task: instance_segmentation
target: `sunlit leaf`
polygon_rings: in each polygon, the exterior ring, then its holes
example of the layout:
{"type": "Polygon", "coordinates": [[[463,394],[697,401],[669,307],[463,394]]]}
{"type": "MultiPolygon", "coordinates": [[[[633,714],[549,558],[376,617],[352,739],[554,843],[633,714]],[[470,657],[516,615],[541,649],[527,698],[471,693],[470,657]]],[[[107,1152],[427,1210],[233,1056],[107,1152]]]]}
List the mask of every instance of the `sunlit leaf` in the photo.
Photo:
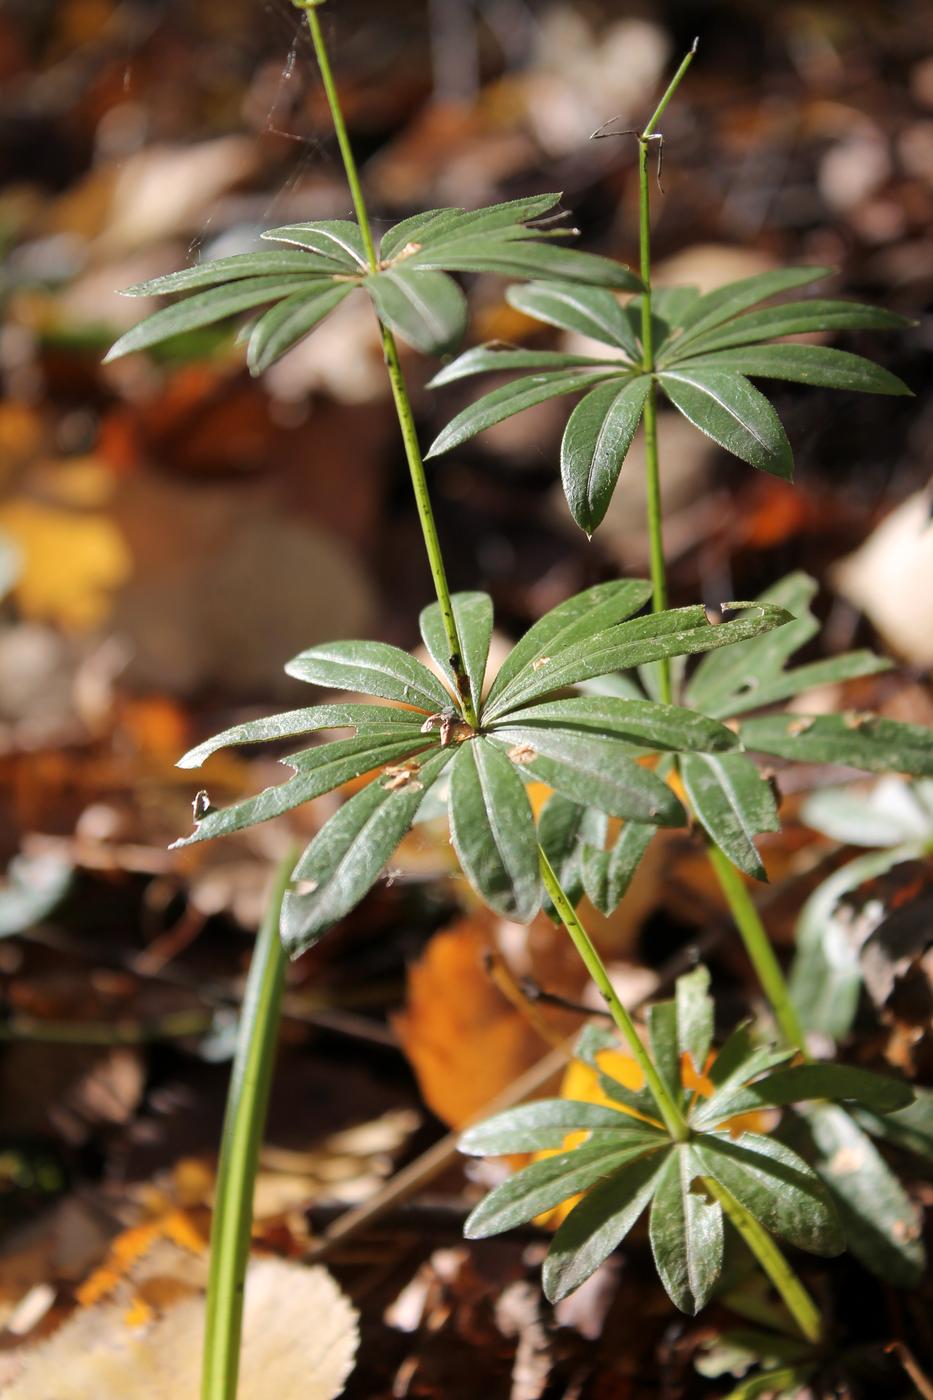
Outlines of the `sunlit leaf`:
{"type": "Polygon", "coordinates": [[[707,1198],[699,1182],[694,1190],[693,1182],[702,1173],[689,1144],[682,1144],[670,1153],[657,1183],[650,1216],[650,1239],[655,1265],[668,1296],[681,1311],[693,1316],[705,1306],[720,1276],[723,1261],[724,1233],[721,1205],[707,1198]]]}
{"type": "Polygon", "coordinates": [[[588,535],[592,534],[603,519],[612,497],[623,462],[637,431],[645,401],[651,388],[651,376],[640,375],[629,381],[614,379],[591,390],[575,408],[566,425],[561,448],[561,471],[564,490],[573,519],[588,535]]]}
{"type": "Polygon", "coordinates": [[[464,1132],[458,1142],[458,1149],[467,1155],[492,1156],[529,1152],[562,1147],[566,1136],[578,1131],[599,1129],[623,1133],[642,1132],[644,1125],[612,1108],[592,1103],[562,1099],[539,1100],[508,1110],[471,1127],[464,1132]]]}
{"type": "Polygon", "coordinates": [[[717,755],[692,753],[682,756],[681,775],[694,812],[710,838],[739,869],[759,880],[767,879],[754,839],[761,832],[778,830],[780,826],[775,800],[770,784],[761,776],[753,763],[743,753],[717,755]]]}
{"type": "Polygon", "coordinates": [[[211,288],[157,311],[140,322],[116,341],[105,356],[104,364],[128,354],[144,349],[182,333],[218,322],[241,312],[290,294],[306,286],[305,278],[298,276],[265,276],[246,279],[211,288]]]}
{"type": "Polygon", "coordinates": [[[741,373],[752,378],[763,377],[843,390],[890,395],[911,395],[911,391],[903,381],[886,369],[863,357],[833,348],[792,343],[747,345],[739,349],[707,352],[695,360],[691,357],[675,361],[683,368],[710,366],[741,373]]]}
{"type": "Polygon", "coordinates": [[[443,272],[420,272],[405,265],[370,274],[363,283],[371,297],[380,320],[414,348],[425,354],[441,354],[455,347],[463,337],[467,321],[467,304],[463,292],[455,282],[443,272]]]}
{"type": "MultiPolygon", "coordinates": [[[[463,650],[462,663],[468,677],[474,707],[479,708],[493,625],[493,603],[487,594],[479,592],[453,594],[451,602],[457,631],[463,650]]],[[[439,604],[434,603],[424,609],[420,616],[420,627],[422,638],[432,657],[447,679],[453,691],[457,691],[457,682],[439,604]]]]}
{"type": "Polygon", "coordinates": [[[184,292],[258,276],[300,275],[309,279],[330,278],[343,271],[342,265],[333,259],[317,256],[305,251],[277,250],[262,250],[209,260],[179,271],[159,276],[121,290],[121,295],[146,297],[184,292]]]}
{"type": "Polygon", "coordinates": [[[759,469],[788,480],[793,477],[793,458],[785,432],[771,404],[745,377],[737,372],[695,364],[689,369],[680,366],[659,372],[658,381],[673,405],[691,422],[729,452],[759,469]]]}
{"type": "Polygon", "coordinates": [[[418,707],[433,713],[451,706],[452,697],[433,673],[407,653],[384,643],[368,641],[342,641],[322,644],[302,652],[287,664],[285,671],[294,678],[334,689],[355,691],[418,707]]]}
{"type": "Polygon", "coordinates": [[[639,349],[622,306],[612,293],[602,289],[550,281],[510,287],[507,292],[507,300],[517,309],[538,320],[561,329],[578,333],[624,351],[634,363],[640,359],[639,349]]]}
{"type": "Polygon", "coordinates": [[[540,907],[543,894],[539,870],[538,848],[529,801],[520,776],[502,751],[482,737],[460,744],[451,773],[449,808],[451,838],[464,873],[484,900],[499,913],[518,922],[530,922],[540,907]]]}
{"type": "Polygon", "coordinates": [[[361,269],[369,270],[363,241],[359,227],[355,222],[347,220],[327,220],[286,226],[265,231],[262,235],[263,239],[294,244],[338,261],[346,270],[356,273],[361,269]]]}
{"type": "Polygon", "coordinates": [[[176,766],[183,768],[198,768],[211,754],[225,747],[284,739],[332,728],[352,728],[359,734],[397,734],[401,731],[417,735],[420,731],[421,715],[388,706],[349,703],[306,707],[236,725],[200,743],[177,760],[176,766]]]}
{"type": "Polygon", "coordinates": [[[260,374],[304,337],[340,303],[353,289],[352,284],[316,283],[291,294],[264,313],[253,326],[248,342],[247,363],[252,375],[260,374]]]}
{"type": "Polygon", "coordinates": [[[435,439],[426,454],[428,458],[447,452],[481,432],[513,415],[553,397],[574,393],[580,393],[607,376],[608,370],[598,370],[590,372],[553,370],[522,377],[498,388],[474,401],[452,419],[435,439]]]}
{"type": "Polygon", "coordinates": [[[747,748],[804,763],[827,763],[843,765],[874,772],[895,771],[927,776],[933,775],[933,728],[904,723],[861,712],[845,712],[838,715],[774,715],[744,720],[740,727],[740,737],[747,748]]]}

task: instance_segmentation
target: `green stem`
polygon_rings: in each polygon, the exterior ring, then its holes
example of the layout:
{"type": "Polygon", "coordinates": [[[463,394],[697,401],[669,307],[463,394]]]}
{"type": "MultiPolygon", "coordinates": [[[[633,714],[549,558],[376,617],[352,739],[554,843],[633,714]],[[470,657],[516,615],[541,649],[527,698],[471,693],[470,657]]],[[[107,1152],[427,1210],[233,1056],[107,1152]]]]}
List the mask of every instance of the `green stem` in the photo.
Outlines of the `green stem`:
{"type": "Polygon", "coordinates": [[[759,914],[743,879],[731,862],[715,845],[707,847],[707,855],[727,902],[761,986],[772,1007],[777,1023],[786,1042],[806,1056],[805,1034],[792,1002],[785,978],[759,914]]]}
{"type": "Polygon", "coordinates": [[[263,923],[258,936],[246,985],[226,1107],[218,1170],[211,1236],[201,1400],[236,1400],[245,1279],[250,1247],[253,1193],[274,1065],[286,960],[279,932],[281,905],[298,854],[292,850],[278,867],[263,923]]]}
{"type": "MultiPolygon", "coordinates": [[[[454,613],[411,404],[392,331],[382,323],[381,330],[384,355],[405,450],[421,530],[448,646],[448,660],[455,678],[464,718],[475,729],[479,725],[463,660],[463,651],[454,613]]],[[[356,163],[350,142],[317,10],[321,0],[293,0],[305,12],[371,274],[379,270],[378,257],[356,163]]]]}
{"type": "Polygon", "coordinates": [[[704,1186],[720,1204],[727,1218],[741,1236],[786,1304],[803,1336],[811,1343],[818,1344],[822,1336],[822,1320],[816,1305],[772,1238],[759,1223],[724,1186],[711,1177],[702,1177],[704,1186]]]}
{"type": "Polygon", "coordinates": [[[599,955],[556,875],[543,848],[539,847],[540,868],[546,890],[586,969],[606,1003],[616,1025],[624,1037],[635,1060],[641,1069],[649,1089],[656,1102],[661,1117],[673,1141],[685,1141],[689,1134],[685,1120],[644,1046],[631,1018],[614,989],[599,955]]]}
{"type": "MultiPolygon", "coordinates": [[[[640,273],[644,288],[641,298],[642,365],[646,373],[653,375],[655,368],[653,339],[650,228],[650,202],[648,161],[650,141],[661,137],[655,135],[656,126],[690,65],[696,50],[696,42],[685,56],[646,126],[638,136],[640,273]]],[[[662,530],[662,510],[657,432],[656,388],[652,381],[644,408],[646,490],[653,610],[659,612],[667,609],[668,601],[662,530]]],[[[670,659],[664,658],[658,664],[661,701],[670,704],[672,697],[670,659]]]]}

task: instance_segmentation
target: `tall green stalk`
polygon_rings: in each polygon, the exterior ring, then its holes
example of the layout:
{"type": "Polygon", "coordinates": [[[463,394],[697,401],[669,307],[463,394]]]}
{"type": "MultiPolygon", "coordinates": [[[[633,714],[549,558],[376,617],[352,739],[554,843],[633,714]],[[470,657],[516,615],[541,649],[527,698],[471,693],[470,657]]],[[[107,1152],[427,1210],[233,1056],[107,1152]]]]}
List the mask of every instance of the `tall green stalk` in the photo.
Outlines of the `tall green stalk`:
{"type": "MultiPolygon", "coordinates": [[[[459,636],[410,401],[393,332],[382,324],[382,343],[423,539],[448,645],[450,666],[455,677],[466,720],[475,728],[478,722],[463,661],[463,651],[459,636]]],[[[305,12],[367,259],[372,273],[378,271],[379,265],[370,220],[331,67],[317,9],[322,0],[294,0],[305,12]]]]}
{"type": "Polygon", "coordinates": [[[271,1085],[281,1005],[286,957],[279,933],[280,909],[298,853],[294,850],[279,864],[263,922],[256,942],[245,991],[227,1101],[219,1161],[211,1235],[201,1395],[203,1400],[235,1400],[238,1380],[245,1276],[249,1257],[254,1186],[271,1085]]]}
{"type": "Polygon", "coordinates": [[[633,1022],[614,989],[603,962],[559,881],[543,848],[539,848],[540,869],[545,888],[588,973],[605,1001],[615,1023],[623,1035],[656,1103],[662,1120],[673,1140],[685,1141],[690,1134],[684,1118],[641,1041],[633,1022]]]}

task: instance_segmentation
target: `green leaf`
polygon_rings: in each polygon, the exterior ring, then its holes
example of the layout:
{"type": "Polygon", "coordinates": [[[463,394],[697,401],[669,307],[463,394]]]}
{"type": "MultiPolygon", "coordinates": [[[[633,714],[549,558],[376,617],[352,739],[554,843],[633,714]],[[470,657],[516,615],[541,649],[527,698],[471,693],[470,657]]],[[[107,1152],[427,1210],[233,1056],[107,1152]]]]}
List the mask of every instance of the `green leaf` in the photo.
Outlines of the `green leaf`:
{"type": "Polygon", "coordinates": [[[408,785],[394,789],[374,781],[350,798],[320,830],[303,853],[291,877],[300,887],[287,893],[283,905],[281,929],[283,941],[290,956],[295,957],[318,941],[327,930],[352,910],[373,885],[412,822],[422,800],[452,756],[450,749],[432,749],[422,760],[420,770],[408,785]]]}
{"type": "Polygon", "coordinates": [[[710,838],[739,869],[758,880],[766,880],[767,876],[754,839],[759,832],[780,830],[780,823],[771,786],[760,774],[755,766],[743,753],[722,754],[685,754],[681,761],[681,775],[693,809],[710,838]]]}
{"type": "Polygon", "coordinates": [[[575,408],[569,418],[563,435],[561,451],[561,470],[564,490],[573,519],[588,535],[592,534],[605,516],[624,461],[635,435],[652,381],[649,375],[640,375],[629,381],[614,379],[591,390],[575,408]]]}
{"type": "Polygon", "coordinates": [[[645,1125],[613,1108],[586,1102],[558,1098],[539,1100],[505,1111],[467,1129],[459,1138],[458,1149],[464,1154],[478,1156],[495,1156],[536,1151],[562,1147],[567,1135],[583,1130],[602,1130],[628,1134],[645,1132],[645,1125]]]}
{"type": "Polygon", "coordinates": [[[640,279],[626,267],[610,259],[550,244],[533,238],[495,240],[478,235],[466,236],[430,244],[421,251],[413,253],[407,264],[418,268],[466,272],[488,272],[507,277],[571,281],[632,291],[641,288],[640,279]]]}
{"type": "Polygon", "coordinates": [[[769,1045],[756,1044],[750,1034],[749,1023],[745,1022],[735,1028],[719,1051],[709,1071],[709,1077],[716,1091],[715,1095],[699,1106],[695,1118],[701,1113],[708,1117],[707,1110],[713,1102],[751,1078],[791,1058],[797,1052],[789,1048],[776,1049],[769,1045]]]}
{"type": "MultiPolygon", "coordinates": [[[[601,846],[605,838],[607,823],[605,815],[595,808],[574,801],[555,791],[543,807],[538,824],[538,840],[558,878],[560,884],[572,905],[576,906],[583,893],[582,863],[587,842],[601,846]]],[[[558,915],[548,897],[545,902],[545,909],[549,916],[556,920],[558,915]]]]}
{"type": "Polygon", "coordinates": [[[706,1063],[713,1037],[713,1004],[709,995],[710,975],[706,966],[699,965],[689,973],[680,976],[675,983],[675,998],[677,1017],[678,1046],[681,1053],[689,1055],[697,1074],[705,1073],[706,1063]]]}
{"type": "Polygon", "coordinates": [[[735,1142],[730,1138],[707,1133],[694,1140],[694,1150],[703,1173],[721,1184],[771,1233],[808,1252],[828,1257],[841,1253],[845,1247],[844,1235],[826,1190],[817,1176],[797,1154],[775,1139],[746,1132],[735,1142]]]}
{"type": "Polygon", "coordinates": [[[468,349],[437,373],[428,383],[427,387],[434,389],[478,373],[507,371],[519,369],[560,370],[575,369],[591,370],[600,368],[607,374],[615,368],[615,361],[546,350],[532,350],[504,346],[482,345],[468,349]]]}
{"type": "Polygon", "coordinates": [[[906,1107],[913,1102],[913,1091],[907,1082],[854,1067],[834,1064],[803,1064],[780,1069],[738,1090],[727,1100],[718,1095],[713,1114],[705,1112],[705,1106],[693,1116],[693,1126],[700,1127],[765,1106],[785,1107],[811,1100],[852,1101],[876,1113],[887,1114],[906,1107]]]}
{"type": "Polygon", "coordinates": [[[451,773],[449,808],[451,838],[464,873],[485,902],[503,916],[527,924],[539,910],[543,894],[539,869],[538,849],[530,805],[520,776],[502,752],[482,737],[460,744],[451,773]]]}
{"type": "MultiPolygon", "coordinates": [[[[474,707],[479,710],[493,624],[493,605],[488,595],[480,591],[453,594],[451,601],[458,634],[463,650],[462,663],[470,683],[470,689],[474,707]]],[[[446,677],[455,694],[457,690],[457,682],[439,604],[435,603],[425,608],[420,615],[420,628],[422,639],[430,654],[446,677]]]]}
{"type": "Polygon", "coordinates": [[[862,984],[858,938],[854,936],[850,920],[838,909],[843,896],[863,883],[885,873],[899,863],[920,856],[923,848],[903,846],[862,856],[835,871],[809,897],[801,910],[796,929],[796,953],[789,980],[792,1001],[806,1029],[840,1039],[848,1032],[855,1018],[862,984]]]}
{"type": "Polygon", "coordinates": [[[740,737],[746,748],[806,763],[825,763],[843,765],[874,772],[895,771],[927,776],[933,775],[933,730],[927,727],[899,722],[860,712],[845,712],[830,716],[772,715],[745,720],[740,727],[740,737]]]}
{"type": "Polygon", "coordinates": [[[359,226],[355,222],[346,220],[329,220],[285,226],[265,231],[261,236],[265,239],[297,245],[333,259],[346,269],[355,273],[362,269],[370,271],[359,226]]]}
{"type": "Polygon", "coordinates": [[[430,235],[430,230],[435,227],[440,229],[449,225],[463,211],[459,209],[439,208],[418,213],[408,217],[391,227],[383,234],[379,244],[380,261],[388,261],[400,253],[412,242],[423,243],[430,235]]]}
{"type": "Polygon", "coordinates": [[[194,833],[178,840],[170,848],[175,849],[231,833],[276,817],[377,767],[407,757],[429,745],[430,740],[424,735],[413,736],[410,732],[396,739],[383,735],[366,735],[344,740],[336,740],[288,757],[283,762],[296,769],[295,777],[223,809],[210,810],[196,822],[194,833]]]}
{"type": "Polygon", "coordinates": [[[510,287],[506,292],[507,299],[515,308],[538,320],[566,331],[575,332],[624,351],[634,364],[640,360],[639,348],[623,309],[615,296],[610,292],[602,289],[551,281],[510,287]]]}
{"type": "Polygon", "coordinates": [[[574,595],[549,611],[526,632],[512,650],[495,677],[487,698],[484,715],[490,717],[509,708],[511,694],[523,680],[534,673],[536,662],[546,655],[550,658],[624,620],[639,610],[651,598],[652,588],[648,580],[614,580],[597,585],[574,595]]]}
{"type": "Polygon", "coordinates": [[[452,697],[433,673],[405,652],[388,644],[370,641],[342,641],[322,644],[302,652],[285,666],[286,673],[294,678],[330,688],[364,693],[418,707],[433,713],[452,706],[452,697]]]}
{"type": "Polygon", "coordinates": [[[814,1163],[838,1210],[850,1249],[869,1269],[899,1287],[915,1287],[922,1278],[926,1261],[917,1209],[868,1137],[844,1109],[831,1105],[820,1105],[806,1111],[806,1125],[816,1153],[814,1163]]]}
{"type": "Polygon", "coordinates": [[[724,725],[686,708],[652,701],[593,695],[543,702],[508,712],[492,723],[512,725],[531,722],[587,731],[630,744],[634,750],[719,751],[735,749],[738,743],[736,735],[724,725]]]}
{"type": "Polygon", "coordinates": [[[683,334],[678,342],[678,347],[711,328],[719,325],[749,308],[784,292],[829,276],[831,269],[817,267],[782,268],[751,276],[719,287],[696,300],[680,322],[683,334]]]}
{"type": "Polygon", "coordinates": [[[672,789],[650,770],[641,766],[625,752],[624,746],[610,738],[527,722],[523,725],[503,725],[490,732],[490,738],[503,745],[527,773],[577,802],[596,807],[610,815],[667,826],[683,825],[687,819],[684,810],[672,789]]]}
{"type": "Polygon", "coordinates": [[[557,192],[511,200],[469,211],[459,210],[447,210],[453,217],[447,222],[434,224],[426,237],[428,243],[435,243],[441,238],[459,237],[468,233],[472,235],[499,232],[506,229],[514,229],[517,235],[524,236],[530,231],[519,226],[549,213],[561,201],[561,193],[557,192]]]}
{"type": "Polygon", "coordinates": [[[509,685],[494,698],[491,692],[484,713],[487,721],[499,717],[505,708],[514,709],[539,697],[613,671],[624,670],[664,657],[699,653],[742,640],[781,625],[790,619],[782,609],[754,604],[741,618],[711,626],[701,605],[641,617],[617,625],[562,648],[554,654],[541,650],[509,685]]]}
{"type": "Polygon", "coordinates": [[[255,252],[237,254],[208,261],[131,286],[121,291],[121,295],[146,297],[184,292],[257,276],[299,275],[305,278],[330,278],[343,270],[340,264],[332,259],[317,257],[309,253],[286,250],[263,250],[255,252]]]}
{"type": "Polygon", "coordinates": [[[658,1144],[658,1135],[654,1133],[632,1134],[636,1141],[621,1139],[619,1145],[611,1148],[603,1141],[584,1145],[534,1163],[515,1174],[489,1193],[471,1213],[464,1225],[464,1236],[469,1239],[486,1238],[530,1221],[576,1194],[612,1177],[621,1169],[658,1144]]]}
{"type": "Polygon", "coordinates": [[[705,1306],[721,1274],[724,1248],[724,1232],[721,1206],[698,1190],[691,1190],[693,1179],[701,1173],[690,1146],[683,1144],[670,1153],[658,1180],[650,1214],[650,1240],[655,1264],[662,1283],[673,1303],[683,1312],[693,1316],[705,1306]]]}
{"type": "Polygon", "coordinates": [[[723,717],[737,715],[775,703],[823,686],[839,684],[848,680],[884,672],[891,669],[891,662],[862,649],[823,661],[806,664],[780,673],[749,690],[740,698],[720,707],[712,707],[712,712],[723,717]]]}
{"type": "Polygon", "coordinates": [[[687,690],[691,705],[705,712],[731,715],[737,698],[746,695],[756,704],[759,689],[782,674],[782,669],[790,656],[818,632],[819,626],[809,607],[817,589],[816,580],[799,570],[785,577],[763,593],[757,601],[781,607],[793,616],[787,625],[756,638],[704,657],[691,677],[687,690]]]}
{"type": "Polygon", "coordinates": [[[667,1088],[678,1104],[682,1103],[684,1096],[680,1066],[680,1054],[676,1003],[672,999],[651,1004],[647,1010],[648,1035],[652,1059],[667,1088]]]}
{"type": "Polygon", "coordinates": [[[116,341],[104,358],[104,363],[108,363],[124,355],[142,350],[175,336],[228,318],[240,312],[287,295],[307,285],[305,278],[296,276],[250,278],[212,288],[157,311],[140,322],[116,341]]]}
{"type": "Polygon", "coordinates": [[[915,1101],[904,1109],[882,1116],[859,1109],[854,1110],[859,1121],[874,1137],[880,1137],[898,1148],[913,1154],[923,1161],[929,1161],[933,1155],[933,1090],[914,1085],[915,1101]]]}
{"type": "MultiPolygon", "coordinates": [[[[814,299],[770,307],[738,317],[717,329],[712,329],[701,335],[690,335],[689,356],[793,334],[840,329],[893,329],[909,327],[911,323],[908,319],[882,309],[852,302],[814,299]]],[[[678,342],[675,353],[678,366],[684,361],[683,342],[678,342]]]]}
{"type": "Polygon", "coordinates": [[[693,366],[688,370],[680,367],[659,372],[658,381],[674,406],[693,424],[726,450],[759,469],[787,480],[793,479],[793,458],[785,432],[771,404],[742,374],[720,369],[693,366]]]}
{"type": "Polygon", "coordinates": [[[666,1154],[650,1152],[620,1169],[612,1178],[589,1192],[571,1212],[554,1237],[544,1263],[542,1277],[544,1294],[554,1304],[584,1283],[623,1240],[646,1208],[654,1193],[666,1160],[666,1154]]]}
{"type": "Polygon", "coordinates": [[[892,373],[864,357],[827,347],[793,343],[746,345],[742,349],[707,352],[699,359],[675,360],[685,369],[707,365],[730,371],[738,371],[751,378],[770,378],[836,389],[887,395],[912,395],[911,391],[905,383],[892,373]]]}
{"type": "Polygon", "coordinates": [[[251,744],[294,737],[330,728],[352,728],[359,734],[411,734],[417,745],[420,735],[420,715],[387,706],[348,703],[301,708],[237,725],[205,740],[190,750],[177,761],[176,767],[188,769],[200,767],[209,756],[223,748],[241,744],[251,744]]]}
{"type": "Polygon", "coordinates": [[[608,852],[597,850],[586,850],[583,866],[584,889],[589,899],[600,912],[607,915],[614,911],[627,891],[648,845],[657,830],[656,826],[634,822],[626,822],[612,849],[608,852]]]}
{"type": "Polygon", "coordinates": [[[607,376],[608,370],[592,372],[567,372],[554,370],[523,377],[493,390],[472,403],[453,418],[436,438],[426,454],[426,459],[442,454],[461,444],[479,433],[511,416],[553,397],[583,391],[607,376]]]}
{"type": "Polygon", "coordinates": [[[461,288],[445,273],[418,271],[406,265],[396,267],[368,276],[363,284],[370,295],[380,321],[399,335],[405,342],[424,354],[442,354],[454,348],[462,339],[467,323],[467,303],[461,288]]]}
{"type": "Polygon", "coordinates": [[[353,289],[353,285],[346,283],[337,285],[327,282],[302,289],[281,301],[264,313],[254,325],[248,341],[247,363],[252,376],[260,374],[305,336],[339,304],[353,289]]]}

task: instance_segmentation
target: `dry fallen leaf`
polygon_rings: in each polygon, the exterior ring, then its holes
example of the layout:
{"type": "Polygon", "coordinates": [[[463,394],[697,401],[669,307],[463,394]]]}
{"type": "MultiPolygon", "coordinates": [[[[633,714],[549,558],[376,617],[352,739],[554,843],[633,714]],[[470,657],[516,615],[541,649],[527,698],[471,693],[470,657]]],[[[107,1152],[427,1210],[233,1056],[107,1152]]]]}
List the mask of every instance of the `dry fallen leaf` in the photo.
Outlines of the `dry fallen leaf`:
{"type": "MultiPolygon", "coordinates": [[[[159,1296],[168,1300],[155,1319],[133,1327],[122,1302],[103,1303],[75,1313],[47,1342],[23,1352],[21,1372],[4,1393],[8,1400],[127,1400],[131,1394],[153,1400],[195,1400],[199,1390],[205,1307],[201,1292],[188,1293],[182,1280],[177,1289],[159,1289],[159,1296]]],[[[359,1338],[356,1311],[325,1269],[267,1257],[250,1262],[246,1281],[243,1342],[238,1393],[241,1400],[330,1400],[340,1394],[353,1366],[359,1338]]]]}

